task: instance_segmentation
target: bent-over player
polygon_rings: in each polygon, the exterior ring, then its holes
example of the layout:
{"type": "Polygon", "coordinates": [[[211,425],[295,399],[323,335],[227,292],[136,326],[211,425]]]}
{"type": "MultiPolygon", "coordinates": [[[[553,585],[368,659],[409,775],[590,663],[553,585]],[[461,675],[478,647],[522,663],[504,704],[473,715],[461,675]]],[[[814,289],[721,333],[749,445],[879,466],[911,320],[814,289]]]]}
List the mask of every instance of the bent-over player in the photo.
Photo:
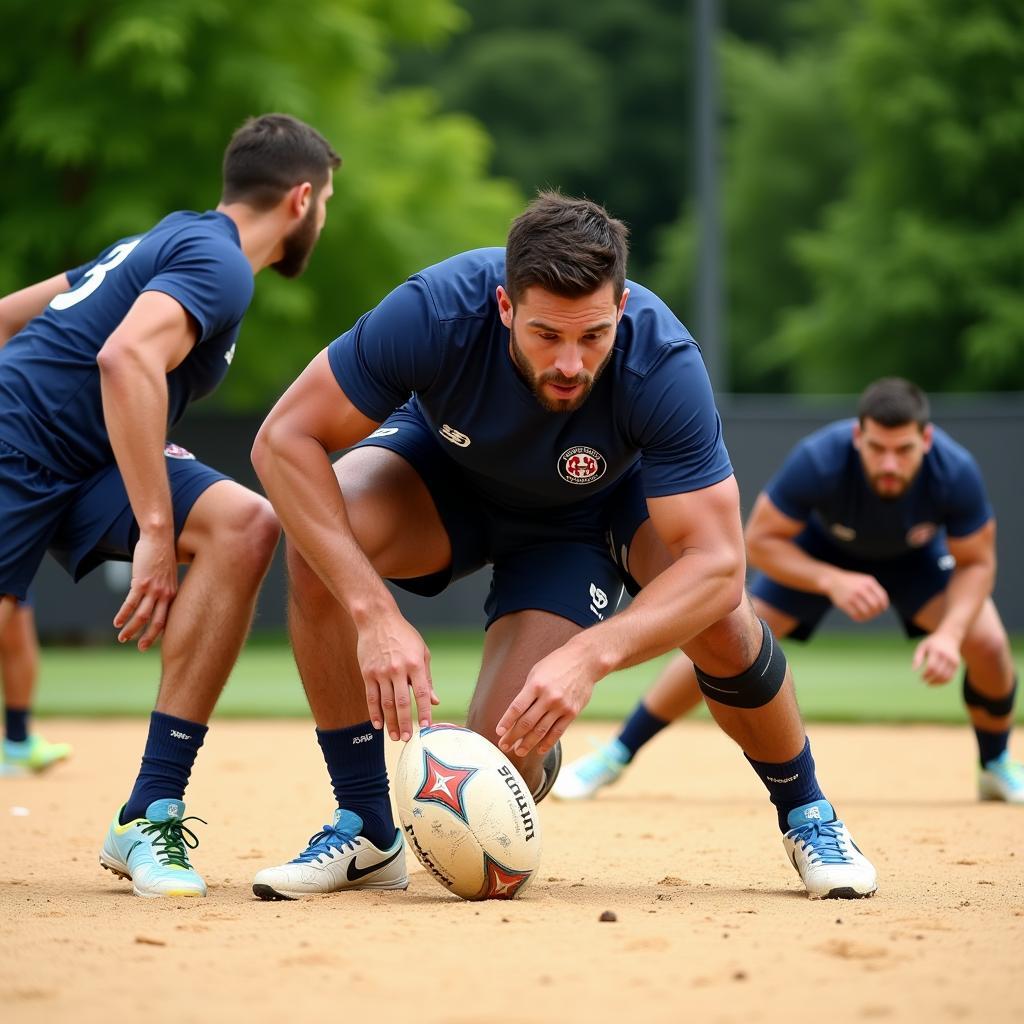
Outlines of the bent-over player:
{"type": "MultiPolygon", "coordinates": [[[[745,529],[749,561],[760,570],[750,588],[755,609],[777,635],[808,640],[828,610],[835,606],[858,622],[870,621],[892,605],[910,636],[925,636],[914,651],[913,666],[929,685],[947,684],[963,659],[963,698],[977,738],[979,757],[978,785],[980,798],[1024,804],[1024,768],[1007,753],[1017,684],[1008,638],[991,597],[996,568],[995,522],[979,469],[972,455],[931,422],[927,398],[914,383],[889,377],[872,383],[860,397],[857,419],[835,422],[800,441],[758,499],[745,529]]],[[[644,743],[701,701],[693,665],[682,655],[668,665],[613,741],[565,767],[553,792],[562,799],[587,798],[617,779],[644,743]]]]}
{"type": "Polygon", "coordinates": [[[288,536],[291,638],[339,809],[296,860],[258,872],[253,890],[262,898],[290,898],[351,888],[405,888],[403,839],[391,818],[382,729],[403,740],[432,719],[429,652],[384,585],[382,575],[419,594],[433,594],[484,564],[494,565],[482,662],[468,724],[508,753],[539,800],[554,781],[559,738],[606,674],[681,645],[701,667],[701,683],[719,724],[741,745],[776,806],[787,850],[812,896],[867,896],[876,890],[875,873],[820,790],[784,655],[743,594],[744,558],[737,489],[701,355],[689,334],[654,293],[626,282],[626,228],[590,202],[545,193],[514,222],[506,248],[467,252],[412,276],[317,357],[273,409],[257,437],[252,459],[288,536]],[[623,582],[638,596],[623,614],[610,616],[623,582]],[[328,453],[353,446],[333,467],[328,453]]]}
{"type": "Polygon", "coordinates": [[[132,587],[113,621],[122,643],[137,637],[140,650],[150,647],[163,633],[161,685],[136,786],[110,826],[99,858],[102,866],[131,879],[139,896],[206,895],[206,884],[190,864],[187,850],[197,842],[185,822],[184,791],[210,715],[249,628],[256,596],[278,540],[279,527],[269,503],[164,440],[189,403],[211,392],[229,370],[241,321],[253,294],[254,275],[269,265],[289,278],[302,272],[322,228],[339,158],[320,133],[288,115],[270,114],[248,121],[235,133],[224,155],[222,199],[215,211],[172,213],[144,234],[119,240],[89,263],[0,299],[0,319],[12,336],[0,353],[0,626],[23,598],[48,548],[77,580],[105,559],[132,560],[132,587]],[[178,563],[189,565],[179,593],[178,563]]]}

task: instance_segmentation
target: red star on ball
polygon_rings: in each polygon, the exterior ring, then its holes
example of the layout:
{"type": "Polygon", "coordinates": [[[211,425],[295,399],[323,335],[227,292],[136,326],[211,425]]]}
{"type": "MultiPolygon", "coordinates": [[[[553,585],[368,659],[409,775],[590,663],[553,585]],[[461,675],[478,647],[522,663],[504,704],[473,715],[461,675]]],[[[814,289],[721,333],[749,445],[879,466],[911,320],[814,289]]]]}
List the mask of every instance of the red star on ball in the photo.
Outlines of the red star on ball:
{"type": "Polygon", "coordinates": [[[531,871],[516,871],[501,864],[485,853],[486,889],[486,899],[512,899],[518,891],[529,879],[533,875],[531,871]]]}
{"type": "Polygon", "coordinates": [[[450,810],[464,822],[469,824],[463,801],[463,792],[467,783],[479,769],[448,765],[430,752],[424,750],[424,780],[420,789],[413,798],[418,801],[438,803],[450,810]]]}

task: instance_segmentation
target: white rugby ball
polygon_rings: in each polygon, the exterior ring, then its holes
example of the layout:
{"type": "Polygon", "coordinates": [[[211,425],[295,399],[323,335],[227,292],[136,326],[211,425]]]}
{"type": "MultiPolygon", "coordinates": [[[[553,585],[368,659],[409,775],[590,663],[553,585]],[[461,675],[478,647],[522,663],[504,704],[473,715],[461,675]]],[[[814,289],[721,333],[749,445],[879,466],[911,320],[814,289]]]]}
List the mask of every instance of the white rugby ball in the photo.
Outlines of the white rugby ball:
{"type": "Polygon", "coordinates": [[[423,729],[407,743],[399,759],[393,788],[406,842],[429,873],[448,890],[467,900],[513,899],[527,887],[538,869],[541,849],[540,821],[532,795],[516,768],[499,749],[474,731],[450,724],[436,724],[423,729]]]}

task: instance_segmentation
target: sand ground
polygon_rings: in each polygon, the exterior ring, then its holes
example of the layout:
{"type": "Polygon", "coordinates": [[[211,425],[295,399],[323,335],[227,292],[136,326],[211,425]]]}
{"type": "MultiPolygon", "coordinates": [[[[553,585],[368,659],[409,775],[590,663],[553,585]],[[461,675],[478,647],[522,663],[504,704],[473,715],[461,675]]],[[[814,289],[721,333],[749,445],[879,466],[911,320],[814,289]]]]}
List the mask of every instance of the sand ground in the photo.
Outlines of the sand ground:
{"type": "MultiPolygon", "coordinates": [[[[207,900],[142,900],[96,863],[103,832],[134,774],[144,737],[144,721],[53,721],[45,722],[47,736],[75,744],[75,758],[42,778],[0,779],[0,1020],[15,1022],[140,1020],[147,1022],[321,1020],[461,1022],[787,1022],[809,1017],[843,1021],[982,1021],[989,1024],[1024,1020],[1024,987],[1018,974],[1024,931],[1024,808],[975,802],[972,739],[967,728],[814,726],[812,736],[821,781],[880,873],[879,894],[866,901],[808,901],[783,851],[766,797],[736,748],[710,724],[677,724],[652,744],[618,784],[590,803],[541,805],[546,845],[539,880],[516,902],[463,903],[441,888],[411,858],[408,893],[351,893],[282,904],[254,900],[249,880],[257,868],[293,857],[329,815],[332,799],[310,724],[293,722],[214,722],[189,791],[189,810],[208,820],[193,860],[211,886],[207,900]],[[598,921],[608,909],[618,920],[598,921]]],[[[565,740],[569,757],[611,734],[612,726],[580,723],[565,740]]]]}

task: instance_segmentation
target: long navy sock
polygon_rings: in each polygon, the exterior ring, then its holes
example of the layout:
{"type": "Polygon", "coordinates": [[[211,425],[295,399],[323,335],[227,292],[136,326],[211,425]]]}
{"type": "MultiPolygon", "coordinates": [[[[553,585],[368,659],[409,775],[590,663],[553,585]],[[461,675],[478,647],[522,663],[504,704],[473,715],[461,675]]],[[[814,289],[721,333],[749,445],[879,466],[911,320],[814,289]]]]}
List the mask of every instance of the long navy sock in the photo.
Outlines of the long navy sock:
{"type": "Polygon", "coordinates": [[[370,721],[334,730],[315,730],[328,769],[338,806],[358,814],[363,820],[362,834],[381,850],[390,847],[395,837],[395,826],[389,799],[388,778],[385,763],[383,730],[375,730],[370,721]]]}
{"type": "Polygon", "coordinates": [[[619,742],[628,750],[631,760],[641,747],[667,726],[669,722],[651,713],[641,701],[637,706],[623,727],[618,737],[619,742]]]}
{"type": "Polygon", "coordinates": [[[976,727],[974,729],[977,739],[979,751],[979,761],[982,767],[1001,756],[1008,746],[1010,729],[1000,732],[985,731],[976,727]]]}
{"type": "Polygon", "coordinates": [[[771,801],[777,808],[780,829],[784,832],[788,831],[788,815],[791,810],[812,802],[825,799],[816,779],[814,762],[808,737],[801,753],[791,761],[779,764],[760,762],[744,755],[768,790],[771,801]]]}
{"type": "Polygon", "coordinates": [[[15,708],[5,705],[5,738],[12,742],[22,742],[28,739],[30,708],[15,708]]]}
{"type": "Polygon", "coordinates": [[[121,814],[121,824],[144,817],[148,808],[153,801],[161,799],[182,799],[198,752],[203,743],[208,726],[154,711],[151,715],[148,738],[139,773],[133,790],[121,814]]]}

